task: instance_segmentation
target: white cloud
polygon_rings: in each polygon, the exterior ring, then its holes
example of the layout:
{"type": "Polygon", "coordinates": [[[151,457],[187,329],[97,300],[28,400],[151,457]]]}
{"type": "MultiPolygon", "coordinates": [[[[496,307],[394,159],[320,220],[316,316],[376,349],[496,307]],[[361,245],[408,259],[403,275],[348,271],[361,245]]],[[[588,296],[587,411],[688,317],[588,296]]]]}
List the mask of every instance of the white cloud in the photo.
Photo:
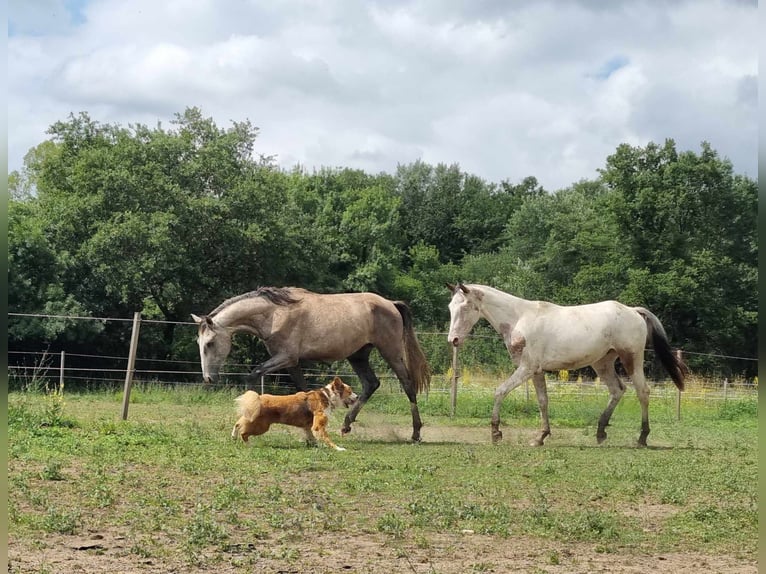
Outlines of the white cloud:
{"type": "Polygon", "coordinates": [[[287,168],[298,162],[307,167],[338,166],[393,172],[397,164],[415,161],[458,163],[465,170],[495,182],[533,175],[548,189],[561,188],[583,178],[593,178],[620,142],[640,145],[673,137],[680,148],[698,150],[702,139],[733,161],[735,170],[755,177],[757,161],[757,19],[754,5],[710,0],[665,3],[620,1],[599,6],[589,2],[466,2],[425,0],[420,2],[286,1],[282,2],[103,0],[33,3],[12,0],[9,10],[9,169],[19,168],[26,150],[45,139],[45,128],[72,112],[87,111],[100,122],[163,124],[187,106],[197,106],[223,126],[248,118],[261,129],[257,151],[276,157],[287,168]],[[61,13],[76,3],[77,14],[61,13]]]}

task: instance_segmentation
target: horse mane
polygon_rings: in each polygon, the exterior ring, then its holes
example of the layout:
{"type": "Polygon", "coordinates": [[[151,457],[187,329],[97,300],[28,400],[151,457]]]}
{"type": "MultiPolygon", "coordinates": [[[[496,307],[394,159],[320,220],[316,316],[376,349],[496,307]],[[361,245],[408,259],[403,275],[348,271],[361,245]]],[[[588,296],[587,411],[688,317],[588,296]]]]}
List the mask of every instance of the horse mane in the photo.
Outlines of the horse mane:
{"type": "Polygon", "coordinates": [[[257,297],[264,297],[274,304],[283,306],[299,302],[302,299],[294,298],[291,294],[292,288],[274,287],[264,286],[252,291],[229,298],[224,301],[209,314],[210,317],[214,316],[225,308],[233,304],[242,300],[257,297]]]}

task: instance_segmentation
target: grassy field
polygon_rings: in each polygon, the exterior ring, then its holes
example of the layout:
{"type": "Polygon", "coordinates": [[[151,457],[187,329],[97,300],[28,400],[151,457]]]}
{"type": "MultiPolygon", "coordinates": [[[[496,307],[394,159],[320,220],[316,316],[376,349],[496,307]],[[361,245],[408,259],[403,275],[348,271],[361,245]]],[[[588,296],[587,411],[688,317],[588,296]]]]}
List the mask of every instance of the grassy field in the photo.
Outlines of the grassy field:
{"type": "Polygon", "coordinates": [[[757,518],[757,405],[755,397],[685,404],[682,420],[677,422],[672,400],[652,400],[650,448],[636,448],[640,411],[631,391],[615,412],[606,445],[595,445],[595,422],[606,401],[606,394],[572,400],[551,397],[552,435],[542,449],[525,446],[538,424],[536,405],[517,390],[505,400],[502,416],[505,439],[500,445],[490,445],[489,420],[493,394],[479,390],[461,395],[457,417],[449,418],[449,395],[434,393],[419,400],[425,425],[422,444],[409,444],[410,422],[406,400],[400,393],[380,392],[364,408],[350,436],[339,437],[341,413],[333,414],[330,433],[347,452],[304,446],[299,430],[279,426],[245,446],[230,439],[235,391],[171,390],[148,386],[134,389],[128,422],[120,420],[121,393],[10,393],[9,403],[10,572],[372,572],[633,572],[659,570],[678,572],[756,572],[757,518]]]}

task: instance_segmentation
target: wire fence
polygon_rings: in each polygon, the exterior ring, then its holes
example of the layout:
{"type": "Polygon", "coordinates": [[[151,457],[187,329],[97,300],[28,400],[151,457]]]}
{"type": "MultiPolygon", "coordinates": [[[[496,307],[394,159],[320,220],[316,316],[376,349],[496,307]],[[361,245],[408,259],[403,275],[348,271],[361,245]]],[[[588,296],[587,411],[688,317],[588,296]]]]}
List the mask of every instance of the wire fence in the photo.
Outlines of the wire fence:
{"type": "MultiPolygon", "coordinates": [[[[118,388],[130,377],[132,383],[170,386],[203,385],[199,357],[166,359],[136,355],[131,355],[74,352],[67,350],[52,350],[47,347],[32,349],[8,349],[10,382],[17,388],[49,388],[61,383],[88,389],[118,388]]],[[[757,391],[757,378],[718,376],[714,370],[702,376],[690,376],[685,399],[723,400],[740,395],[751,395],[757,391]]],[[[258,388],[272,392],[285,392],[293,387],[288,373],[273,373],[257,382],[248,378],[253,364],[228,362],[218,382],[205,384],[204,388],[258,388]]],[[[478,393],[493,389],[508,375],[513,367],[508,357],[506,372],[488,372],[475,366],[459,369],[460,393],[478,393]]],[[[607,392],[598,380],[564,372],[547,374],[551,393],[564,393],[571,396],[607,392]]],[[[346,361],[303,368],[305,380],[310,388],[317,388],[325,384],[328,376],[338,375],[354,386],[359,381],[346,361]]],[[[137,319],[22,313],[9,313],[9,319],[27,319],[44,321],[132,323],[137,319]]],[[[418,332],[418,338],[425,343],[426,354],[445,354],[449,352],[445,332],[418,332]]],[[[385,364],[380,361],[373,365],[385,391],[401,392],[398,381],[385,364]]],[[[430,393],[449,393],[454,372],[446,368],[444,373],[436,373],[432,379],[430,393]]],[[[709,353],[689,352],[685,354],[704,357],[708,360],[745,363],[758,362],[755,358],[709,353]]],[[[669,379],[651,376],[652,370],[648,368],[647,373],[654,393],[674,393],[675,389],[669,379]]],[[[182,326],[196,333],[196,324],[192,322],[174,322],[139,318],[141,324],[162,327],[169,325],[182,326]]],[[[507,354],[498,335],[472,334],[471,339],[492,339],[497,341],[499,354],[507,354]]],[[[198,352],[195,343],[187,354],[198,352]]],[[[524,391],[529,395],[528,383],[524,391]]],[[[647,362],[650,368],[652,361],[650,357],[647,362]]]]}

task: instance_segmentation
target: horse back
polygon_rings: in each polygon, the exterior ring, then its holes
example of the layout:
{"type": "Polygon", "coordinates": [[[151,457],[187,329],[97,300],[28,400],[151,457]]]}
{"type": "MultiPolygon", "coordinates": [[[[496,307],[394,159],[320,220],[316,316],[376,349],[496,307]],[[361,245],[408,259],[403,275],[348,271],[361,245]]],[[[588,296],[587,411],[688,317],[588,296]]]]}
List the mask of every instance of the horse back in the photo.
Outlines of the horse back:
{"type": "Polygon", "coordinates": [[[641,352],[645,345],[647,330],[645,321],[635,310],[615,301],[605,301],[597,303],[574,306],[561,306],[544,302],[535,309],[521,316],[513,332],[516,344],[523,339],[526,353],[534,363],[541,364],[545,370],[556,368],[579,368],[601,358],[610,350],[634,352],[641,352]]]}
{"type": "Polygon", "coordinates": [[[402,340],[402,318],[394,303],[374,293],[319,294],[306,292],[301,294],[300,302],[286,307],[275,309],[272,319],[272,335],[268,344],[279,346],[296,345],[301,358],[312,360],[343,360],[366,345],[378,345],[381,340],[393,337],[402,340]]]}

